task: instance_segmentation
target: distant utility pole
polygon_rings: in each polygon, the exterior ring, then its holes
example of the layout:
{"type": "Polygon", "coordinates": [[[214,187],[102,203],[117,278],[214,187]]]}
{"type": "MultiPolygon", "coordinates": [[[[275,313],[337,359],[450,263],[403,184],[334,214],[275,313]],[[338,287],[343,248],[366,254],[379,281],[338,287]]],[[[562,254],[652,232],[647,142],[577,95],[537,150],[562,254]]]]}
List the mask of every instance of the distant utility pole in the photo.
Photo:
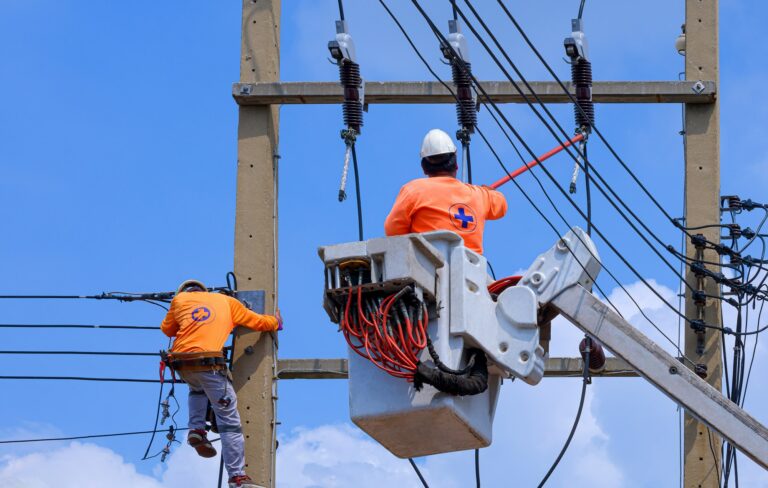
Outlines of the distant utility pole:
{"type": "MultiPolygon", "coordinates": [[[[240,290],[265,290],[265,313],[272,313],[276,302],[277,252],[277,185],[278,105],[273,105],[239,106],[237,179],[234,268],[240,290]]],[[[274,487],[275,441],[276,372],[275,368],[277,345],[272,334],[264,334],[239,328],[236,335],[233,371],[246,447],[246,471],[257,484],[267,487],[274,487]]],[[[240,82],[274,82],[279,81],[280,0],[242,0],[242,30],[240,82]]]]}
{"type": "MultiPolygon", "coordinates": [[[[685,161],[685,198],[686,206],[685,225],[689,227],[720,223],[720,133],[719,102],[715,98],[710,104],[685,104],[685,136],[686,140],[685,161]]],[[[686,42],[686,81],[712,80],[719,85],[719,35],[718,0],[686,0],[685,34],[686,42]]],[[[686,413],[684,435],[684,488],[716,488],[720,486],[718,476],[721,471],[721,439],[704,424],[686,413]]],[[[721,332],[707,328],[702,335],[687,327],[685,334],[685,356],[706,367],[707,381],[721,392],[723,370],[721,332]]],[[[694,303],[691,293],[687,291],[685,314],[690,319],[700,319],[709,325],[722,327],[720,300],[708,299],[705,306],[694,303]]],[[[685,279],[694,290],[702,287],[708,295],[719,296],[719,286],[711,279],[699,279],[688,269],[685,279]]],[[[687,258],[716,262],[720,259],[715,250],[698,251],[689,240],[686,247],[687,258]]],[[[702,233],[711,242],[720,242],[720,228],[712,227],[691,232],[702,233]]]]}
{"type": "MultiPolygon", "coordinates": [[[[243,0],[240,82],[233,85],[233,96],[239,106],[238,161],[235,251],[235,272],[242,290],[266,290],[265,310],[270,314],[275,304],[277,265],[276,251],[278,106],[282,104],[335,104],[343,101],[343,88],[337,83],[283,83],[279,82],[280,0],[243,0]]],[[[686,0],[686,81],[636,82],[595,82],[593,93],[595,103],[684,103],[686,116],[686,226],[719,223],[719,107],[717,99],[718,84],[718,0],[686,0]]],[[[234,374],[246,444],[247,471],[255,482],[269,488],[274,488],[276,380],[276,345],[271,335],[238,331],[234,360],[234,374]]],[[[717,473],[720,469],[720,438],[712,433],[710,449],[708,428],[686,414],[685,425],[685,488],[713,488],[718,486],[717,473]]],[[[374,82],[366,82],[366,104],[410,104],[455,103],[453,97],[437,82],[374,82]]],[[[685,338],[685,356],[706,367],[709,383],[720,391],[722,370],[720,333],[709,329],[704,336],[703,354],[697,352],[699,336],[687,328],[685,338]]],[[[343,359],[329,360],[282,360],[282,378],[346,378],[346,363],[343,359]]],[[[709,300],[703,308],[697,307],[688,294],[686,301],[686,315],[691,318],[702,318],[706,324],[721,326],[719,300],[709,300]]],[[[507,81],[486,81],[481,83],[496,103],[525,103],[507,81]]],[[[560,358],[547,364],[548,376],[565,375],[579,377],[581,358],[560,358]]],[[[532,82],[531,87],[548,103],[566,103],[570,101],[555,82],[532,82]]],[[[718,287],[711,279],[701,284],[709,295],[718,295],[718,287]]],[[[714,229],[702,231],[709,241],[719,241],[719,232],[714,229]]],[[[685,278],[695,289],[699,283],[689,271],[685,278]]],[[[717,262],[717,256],[708,251],[700,259],[717,262]]],[[[625,372],[626,366],[615,362],[610,365],[618,373],[625,372]]],[[[696,249],[688,242],[688,258],[696,258],[696,249]]]]}

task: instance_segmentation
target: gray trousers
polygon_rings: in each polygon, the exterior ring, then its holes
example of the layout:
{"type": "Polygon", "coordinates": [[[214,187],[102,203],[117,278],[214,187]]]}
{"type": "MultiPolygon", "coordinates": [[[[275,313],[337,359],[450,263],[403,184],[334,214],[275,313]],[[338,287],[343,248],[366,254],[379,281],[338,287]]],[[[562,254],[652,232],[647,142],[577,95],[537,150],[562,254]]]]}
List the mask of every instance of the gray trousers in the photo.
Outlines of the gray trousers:
{"type": "Polygon", "coordinates": [[[189,410],[189,429],[204,429],[208,400],[215,413],[221,441],[222,456],[229,477],[245,475],[244,444],[244,438],[242,432],[236,394],[228,379],[226,370],[219,371],[181,372],[182,379],[189,385],[189,396],[188,400],[189,410]]]}

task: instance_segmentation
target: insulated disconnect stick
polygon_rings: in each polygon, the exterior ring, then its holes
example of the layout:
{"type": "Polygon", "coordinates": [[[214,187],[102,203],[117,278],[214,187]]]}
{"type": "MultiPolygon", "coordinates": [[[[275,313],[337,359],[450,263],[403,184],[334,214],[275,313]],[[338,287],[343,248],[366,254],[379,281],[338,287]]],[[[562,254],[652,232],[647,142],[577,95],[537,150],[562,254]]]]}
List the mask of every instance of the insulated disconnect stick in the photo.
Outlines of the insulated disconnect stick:
{"type": "Polygon", "coordinates": [[[496,189],[542,162],[557,154],[566,148],[584,139],[584,134],[579,133],[571,139],[563,144],[538,157],[536,160],[531,161],[526,165],[519,168],[490,185],[490,188],[496,189]]]}

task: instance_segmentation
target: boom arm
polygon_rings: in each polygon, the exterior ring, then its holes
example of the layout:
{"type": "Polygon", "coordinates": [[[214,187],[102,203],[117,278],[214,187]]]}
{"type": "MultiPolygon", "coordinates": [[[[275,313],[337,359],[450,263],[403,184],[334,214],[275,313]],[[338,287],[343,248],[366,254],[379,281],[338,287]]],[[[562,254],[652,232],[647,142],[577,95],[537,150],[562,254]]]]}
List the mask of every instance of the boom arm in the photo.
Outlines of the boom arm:
{"type": "Polygon", "coordinates": [[[590,238],[580,229],[574,228],[551,249],[538,257],[520,282],[535,292],[540,306],[552,306],[582,331],[596,338],[616,356],[624,360],[654,386],[722,436],[762,467],[768,469],[768,430],[763,425],[651,340],[590,292],[591,282],[599,271],[599,259],[590,238]]]}

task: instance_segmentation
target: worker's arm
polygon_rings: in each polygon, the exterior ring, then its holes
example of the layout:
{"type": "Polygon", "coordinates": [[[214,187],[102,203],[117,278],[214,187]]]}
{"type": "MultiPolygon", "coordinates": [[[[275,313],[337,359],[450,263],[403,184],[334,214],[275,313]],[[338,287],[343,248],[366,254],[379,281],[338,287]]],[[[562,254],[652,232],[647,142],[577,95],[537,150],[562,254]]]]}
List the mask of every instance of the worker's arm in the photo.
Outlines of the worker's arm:
{"type": "Polygon", "coordinates": [[[482,190],[486,192],[488,202],[486,219],[490,220],[494,220],[502,218],[506,214],[508,206],[505,196],[500,192],[487,187],[482,187],[482,190]]]}
{"type": "Polygon", "coordinates": [[[228,296],[229,300],[232,321],[236,325],[241,325],[257,331],[265,331],[270,332],[278,330],[279,322],[277,318],[273,316],[258,314],[245,307],[241,302],[234,298],[228,296]]]}
{"type": "Polygon", "coordinates": [[[384,227],[386,236],[393,236],[411,233],[412,214],[414,206],[414,201],[406,186],[403,186],[400,191],[396,199],[392,209],[385,221],[384,227]]]}
{"type": "Polygon", "coordinates": [[[179,329],[179,325],[175,318],[174,301],[172,301],[171,306],[161,324],[161,330],[166,336],[171,337],[175,337],[179,329]]]}

